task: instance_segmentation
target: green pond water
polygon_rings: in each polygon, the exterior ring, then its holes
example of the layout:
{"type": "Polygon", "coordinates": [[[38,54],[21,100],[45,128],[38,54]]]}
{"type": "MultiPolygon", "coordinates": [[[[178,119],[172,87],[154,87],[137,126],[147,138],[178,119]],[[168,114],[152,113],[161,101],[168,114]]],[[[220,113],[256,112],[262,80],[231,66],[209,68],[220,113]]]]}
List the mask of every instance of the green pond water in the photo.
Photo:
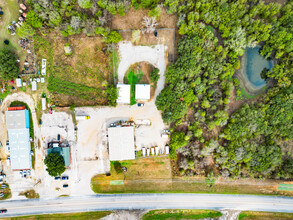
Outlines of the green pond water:
{"type": "Polygon", "coordinates": [[[264,68],[271,69],[273,66],[273,61],[264,59],[264,57],[259,54],[259,51],[260,47],[257,47],[253,48],[247,48],[245,52],[246,60],[246,72],[243,74],[246,74],[249,82],[256,87],[260,88],[265,86],[266,85],[266,81],[265,80],[261,78],[261,72],[262,72],[264,68]]]}

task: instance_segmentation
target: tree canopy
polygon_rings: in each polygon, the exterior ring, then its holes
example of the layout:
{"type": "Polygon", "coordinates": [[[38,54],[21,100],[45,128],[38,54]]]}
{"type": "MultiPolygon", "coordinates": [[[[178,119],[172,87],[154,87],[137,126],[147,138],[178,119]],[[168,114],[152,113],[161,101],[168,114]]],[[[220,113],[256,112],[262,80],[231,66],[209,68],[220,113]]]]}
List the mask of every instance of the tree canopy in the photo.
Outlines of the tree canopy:
{"type": "Polygon", "coordinates": [[[65,164],[64,159],[60,154],[56,153],[51,153],[45,158],[44,162],[47,167],[47,169],[46,169],[49,175],[55,177],[61,175],[65,170],[65,164]]]}
{"type": "Polygon", "coordinates": [[[11,49],[5,48],[0,48],[0,77],[5,80],[10,80],[14,78],[17,78],[19,74],[19,66],[17,62],[18,57],[17,56],[11,49]]]}

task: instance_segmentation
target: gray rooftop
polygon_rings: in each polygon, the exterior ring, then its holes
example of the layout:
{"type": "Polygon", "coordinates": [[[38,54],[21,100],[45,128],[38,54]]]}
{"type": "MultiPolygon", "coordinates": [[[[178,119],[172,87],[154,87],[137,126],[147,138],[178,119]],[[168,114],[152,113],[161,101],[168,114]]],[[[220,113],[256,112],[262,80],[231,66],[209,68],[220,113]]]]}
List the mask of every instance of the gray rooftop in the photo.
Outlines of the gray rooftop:
{"type": "Polygon", "coordinates": [[[6,120],[7,130],[12,129],[17,129],[26,128],[26,124],[25,115],[26,110],[18,110],[14,111],[6,111],[6,120]]]}
{"type": "Polygon", "coordinates": [[[25,129],[11,129],[8,131],[9,139],[10,151],[11,165],[11,169],[14,170],[30,169],[32,168],[31,161],[31,157],[30,153],[31,151],[30,147],[29,134],[29,129],[23,128],[25,129]]]}
{"type": "Polygon", "coordinates": [[[125,160],[130,160],[135,159],[134,138],[134,127],[110,127],[112,128],[108,128],[109,151],[109,157],[110,161],[125,160]]]}

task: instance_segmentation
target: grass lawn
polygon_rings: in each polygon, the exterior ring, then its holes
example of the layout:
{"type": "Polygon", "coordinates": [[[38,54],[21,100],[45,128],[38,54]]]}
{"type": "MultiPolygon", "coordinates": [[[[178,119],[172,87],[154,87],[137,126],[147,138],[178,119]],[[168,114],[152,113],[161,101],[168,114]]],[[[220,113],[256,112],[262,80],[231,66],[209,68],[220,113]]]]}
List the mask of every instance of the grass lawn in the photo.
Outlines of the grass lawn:
{"type": "Polygon", "coordinates": [[[111,175],[107,175],[103,174],[97,175],[92,178],[92,188],[95,193],[174,193],[210,193],[233,194],[259,194],[264,195],[268,194],[273,195],[277,195],[282,194],[275,189],[274,184],[270,185],[263,184],[257,185],[250,185],[248,180],[247,184],[240,183],[238,184],[230,182],[217,182],[211,187],[208,186],[204,178],[186,177],[173,177],[169,158],[165,157],[149,157],[147,158],[140,158],[135,160],[125,161],[121,161],[121,166],[127,167],[127,172],[121,172],[117,173],[114,167],[114,163],[111,163],[111,175]],[[119,182],[119,185],[114,183],[119,182]]]}
{"type": "Polygon", "coordinates": [[[130,70],[128,74],[128,85],[129,83],[131,87],[131,91],[130,104],[132,105],[136,104],[135,97],[135,85],[142,79],[143,73],[141,70],[137,71],[130,70]]]}
{"type": "Polygon", "coordinates": [[[152,220],[154,219],[158,220],[162,220],[169,219],[167,220],[178,219],[194,219],[213,218],[222,216],[222,214],[220,212],[211,210],[191,210],[169,209],[171,210],[165,209],[167,210],[154,210],[150,211],[144,215],[142,219],[145,220],[152,220]]]}
{"type": "Polygon", "coordinates": [[[269,212],[262,212],[244,211],[246,212],[241,212],[239,216],[239,220],[275,220],[289,220],[293,219],[293,213],[287,213],[269,212]]]}
{"type": "Polygon", "coordinates": [[[7,218],[12,220],[25,219],[29,219],[33,220],[38,219],[44,219],[48,220],[61,219],[61,218],[66,219],[77,219],[81,220],[96,219],[100,219],[112,213],[109,211],[97,211],[95,212],[88,212],[74,213],[58,214],[54,214],[36,215],[26,216],[7,218]]]}
{"type": "Polygon", "coordinates": [[[44,37],[38,36],[34,38],[35,48],[39,63],[43,57],[47,59],[47,72],[49,76],[48,81],[48,89],[51,93],[50,100],[51,104],[62,107],[74,105],[76,106],[107,105],[108,102],[105,91],[112,82],[113,78],[112,68],[113,64],[111,51],[105,51],[105,46],[100,37],[94,37],[90,38],[82,35],[78,38],[74,37],[63,37],[55,33],[51,33],[44,37]],[[70,45],[73,51],[71,55],[65,55],[64,48],[65,45],[70,45]]]}

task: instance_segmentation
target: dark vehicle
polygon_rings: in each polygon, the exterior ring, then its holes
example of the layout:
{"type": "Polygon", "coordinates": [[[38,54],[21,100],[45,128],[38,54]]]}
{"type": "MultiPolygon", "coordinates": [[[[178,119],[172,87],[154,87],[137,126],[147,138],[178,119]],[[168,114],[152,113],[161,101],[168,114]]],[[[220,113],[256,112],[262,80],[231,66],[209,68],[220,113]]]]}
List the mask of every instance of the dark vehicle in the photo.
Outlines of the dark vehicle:
{"type": "Polygon", "coordinates": [[[64,188],[68,188],[69,185],[68,184],[64,184],[63,187],[64,188]]]}
{"type": "Polygon", "coordinates": [[[60,141],[61,137],[60,138],[60,134],[57,135],[57,140],[60,141]]]}
{"type": "Polygon", "coordinates": [[[67,176],[62,176],[62,180],[68,180],[70,178],[67,176]]]}
{"type": "Polygon", "coordinates": [[[6,213],[7,211],[7,209],[2,209],[1,208],[0,213],[6,213]]]}
{"type": "Polygon", "coordinates": [[[56,177],[53,179],[57,180],[60,180],[60,177],[56,177]]]}
{"type": "Polygon", "coordinates": [[[155,37],[159,36],[158,35],[158,33],[156,29],[154,32],[155,37]]]}
{"type": "Polygon", "coordinates": [[[143,107],[144,105],[144,103],[138,103],[138,105],[137,103],[138,107],[143,107]]]}

